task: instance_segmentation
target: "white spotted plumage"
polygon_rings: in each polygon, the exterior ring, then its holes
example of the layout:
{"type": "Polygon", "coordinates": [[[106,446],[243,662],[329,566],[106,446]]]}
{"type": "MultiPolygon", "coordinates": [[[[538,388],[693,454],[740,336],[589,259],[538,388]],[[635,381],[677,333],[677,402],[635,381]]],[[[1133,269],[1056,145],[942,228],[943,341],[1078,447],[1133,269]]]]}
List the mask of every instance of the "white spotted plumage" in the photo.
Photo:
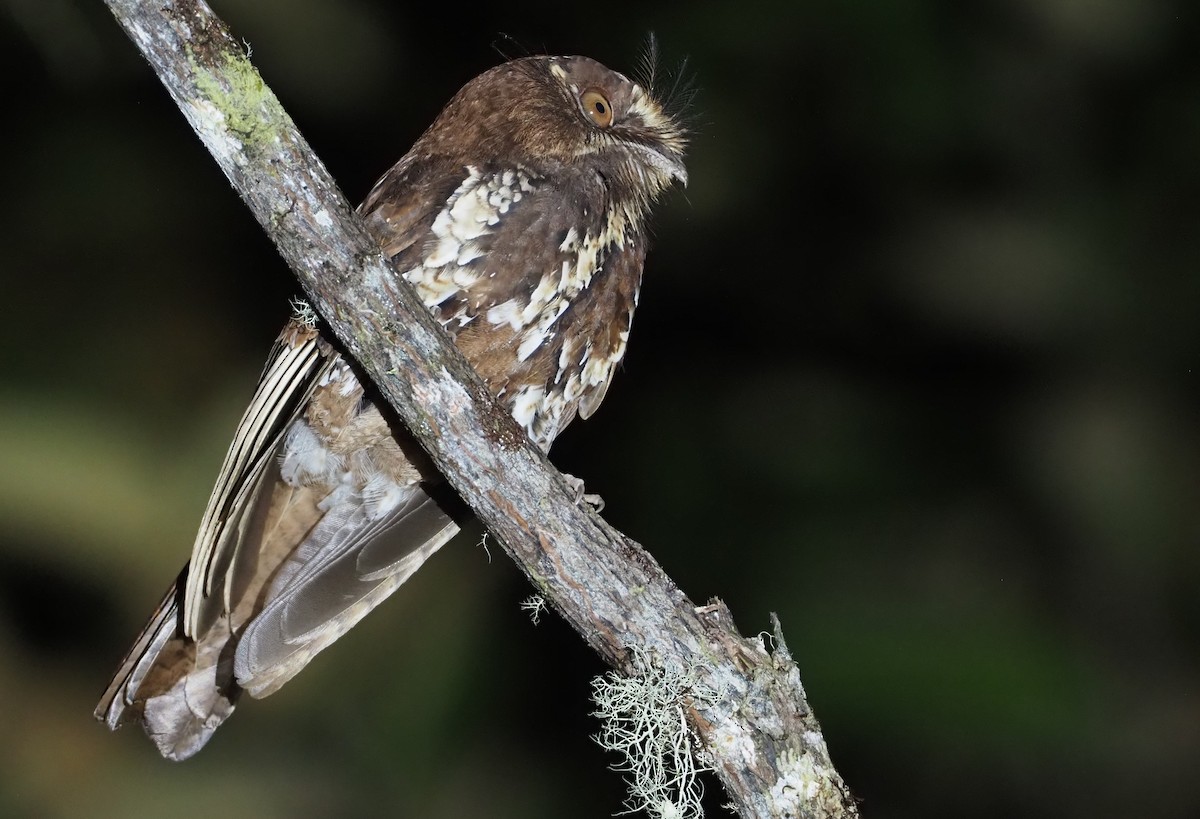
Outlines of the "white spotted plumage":
{"type": "Polygon", "coordinates": [[[435,307],[457,292],[468,288],[478,281],[479,275],[469,264],[485,255],[478,240],[492,233],[502,217],[526,194],[534,190],[535,175],[522,168],[484,175],[476,166],[466,166],[466,176],[434,219],[431,230],[436,241],[421,263],[404,272],[404,277],[416,287],[427,307],[435,307]]]}
{"type": "MultiPolygon", "coordinates": [[[[510,329],[517,339],[514,364],[525,362],[556,339],[556,324],[587,289],[610,253],[624,249],[628,215],[619,209],[610,212],[597,233],[569,227],[556,249],[561,254],[551,270],[525,272],[537,284],[528,292],[492,304],[482,303],[473,295],[473,287],[487,279],[477,261],[486,257],[481,244],[525,196],[536,191],[540,177],[521,167],[488,173],[467,165],[461,181],[431,223],[432,242],[419,263],[404,271],[404,277],[416,287],[424,303],[436,312],[443,326],[459,330],[481,314],[490,325],[510,329]]],[[[507,403],[514,417],[539,444],[546,448],[574,412],[573,407],[586,393],[602,388],[623,356],[631,316],[627,315],[619,346],[602,354],[575,338],[564,337],[551,382],[544,387],[526,387],[506,394],[502,388],[499,397],[507,403]]]]}

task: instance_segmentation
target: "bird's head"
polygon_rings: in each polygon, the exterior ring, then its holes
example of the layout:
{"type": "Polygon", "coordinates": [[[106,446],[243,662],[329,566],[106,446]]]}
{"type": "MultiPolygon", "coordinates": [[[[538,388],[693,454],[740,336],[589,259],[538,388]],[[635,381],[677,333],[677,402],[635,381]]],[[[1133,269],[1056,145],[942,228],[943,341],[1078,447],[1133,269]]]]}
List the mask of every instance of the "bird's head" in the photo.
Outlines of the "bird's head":
{"type": "Polygon", "coordinates": [[[591,170],[613,197],[640,218],[658,196],[675,181],[688,183],[683,158],[687,140],[685,129],[645,88],[587,57],[532,56],[503,63],[471,80],[450,102],[414,147],[414,153],[462,160],[463,164],[491,160],[500,165],[518,164],[538,170],[557,165],[591,170]]]}

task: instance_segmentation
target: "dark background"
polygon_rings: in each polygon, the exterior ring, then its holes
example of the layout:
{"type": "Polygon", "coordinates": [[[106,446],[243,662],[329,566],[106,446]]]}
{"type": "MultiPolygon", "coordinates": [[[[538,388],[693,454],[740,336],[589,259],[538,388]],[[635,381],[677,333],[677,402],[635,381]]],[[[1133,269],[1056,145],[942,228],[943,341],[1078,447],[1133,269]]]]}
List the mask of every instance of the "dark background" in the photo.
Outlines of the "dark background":
{"type": "MultiPolygon", "coordinates": [[[[635,69],[647,31],[658,33],[667,67],[687,55],[697,86],[690,187],[662,203],[627,362],[598,417],[569,429],[552,454],[608,501],[604,516],[647,546],[695,601],[722,596],[747,634],[765,629],[777,611],[837,763],[870,817],[1200,816],[1200,376],[1200,236],[1200,5],[1184,0],[905,2],[494,4],[231,0],[216,5],[353,201],[403,152],[456,89],[506,51],[585,53],[623,71],[635,69]]],[[[136,727],[111,736],[89,714],[115,663],[186,556],[222,454],[295,289],[290,274],[99,0],[4,0],[0,52],[4,72],[0,437],[0,814],[15,816],[222,816],[603,817],[620,810],[624,786],[590,736],[589,680],[604,669],[553,614],[535,628],[517,605],[531,590],[499,549],[470,532],[442,552],[409,585],[272,699],[246,703],[195,760],[163,763],[136,727]]],[[[719,784],[709,781],[711,816],[722,815],[719,784]]]]}

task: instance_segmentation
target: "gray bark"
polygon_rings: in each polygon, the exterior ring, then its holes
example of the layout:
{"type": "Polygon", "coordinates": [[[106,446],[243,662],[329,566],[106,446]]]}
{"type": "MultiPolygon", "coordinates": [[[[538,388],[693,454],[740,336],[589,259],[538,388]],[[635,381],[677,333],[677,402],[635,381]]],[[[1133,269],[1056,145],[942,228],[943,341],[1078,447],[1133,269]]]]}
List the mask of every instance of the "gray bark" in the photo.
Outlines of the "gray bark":
{"type": "Polygon", "coordinates": [[[417,297],[391,268],[328,173],[223,23],[200,0],[105,0],[115,16],[142,53],[296,275],[314,308],[433,458],[438,467],[548,601],[608,663],[627,674],[647,676],[646,664],[687,676],[705,696],[683,697],[682,710],[700,747],[699,758],[716,772],[736,812],[745,817],[856,817],[856,805],[831,762],[819,725],[809,708],[798,672],[775,620],[772,652],[759,637],[743,638],[721,600],[696,607],[642,547],[608,525],[586,505],[576,503],[575,493],[490,394],[417,297]]]}

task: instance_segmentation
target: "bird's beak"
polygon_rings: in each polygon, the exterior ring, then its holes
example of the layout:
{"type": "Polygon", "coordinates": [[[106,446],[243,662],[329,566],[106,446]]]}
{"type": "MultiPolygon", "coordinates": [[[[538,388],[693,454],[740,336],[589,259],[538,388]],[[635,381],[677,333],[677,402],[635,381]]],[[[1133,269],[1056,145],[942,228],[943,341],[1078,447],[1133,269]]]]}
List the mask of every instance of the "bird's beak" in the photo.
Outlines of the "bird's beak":
{"type": "Polygon", "coordinates": [[[678,154],[646,145],[636,145],[635,147],[645,163],[663,176],[670,180],[679,181],[686,188],[688,181],[688,174],[682,160],[682,156],[678,154]]]}
{"type": "Polygon", "coordinates": [[[686,188],[688,183],[688,176],[687,171],[683,163],[681,158],[668,158],[667,162],[672,178],[678,181],[686,188]]]}

